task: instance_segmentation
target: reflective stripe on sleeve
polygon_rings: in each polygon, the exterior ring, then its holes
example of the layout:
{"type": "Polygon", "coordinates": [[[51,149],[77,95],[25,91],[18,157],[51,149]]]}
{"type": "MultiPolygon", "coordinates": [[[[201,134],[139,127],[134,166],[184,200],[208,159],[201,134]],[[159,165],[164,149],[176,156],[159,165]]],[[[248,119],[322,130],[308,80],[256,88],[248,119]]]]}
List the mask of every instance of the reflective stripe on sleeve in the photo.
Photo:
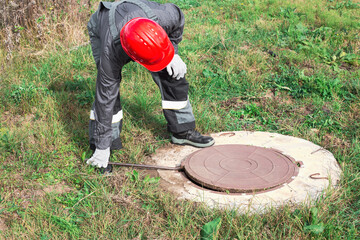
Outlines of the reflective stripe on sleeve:
{"type": "Polygon", "coordinates": [[[182,109],[186,107],[188,103],[188,100],[184,101],[168,101],[162,100],[162,108],[165,109],[170,109],[177,110],[182,109]]]}
{"type": "MultiPolygon", "coordinates": [[[[113,115],[112,119],[112,123],[116,123],[121,121],[123,118],[123,112],[121,109],[117,114],[113,115]]],[[[94,112],[92,109],[90,112],[90,120],[95,120],[95,117],[94,112]]]]}

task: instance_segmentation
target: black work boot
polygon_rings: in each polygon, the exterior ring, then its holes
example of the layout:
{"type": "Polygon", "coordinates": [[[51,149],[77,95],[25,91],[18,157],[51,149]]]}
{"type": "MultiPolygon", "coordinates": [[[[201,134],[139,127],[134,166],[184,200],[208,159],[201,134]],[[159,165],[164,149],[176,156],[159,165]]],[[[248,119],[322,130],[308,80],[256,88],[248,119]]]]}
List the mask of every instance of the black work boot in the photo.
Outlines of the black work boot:
{"type": "Polygon", "coordinates": [[[201,135],[197,130],[191,129],[184,132],[173,134],[171,138],[172,142],[172,143],[180,145],[190,145],[196,147],[203,148],[207,147],[212,146],[215,142],[213,138],[209,136],[205,136],[201,135]]]}
{"type": "Polygon", "coordinates": [[[113,166],[111,164],[107,164],[109,165],[105,168],[101,167],[102,168],[98,168],[98,171],[102,174],[106,175],[112,173],[113,169],[113,166]]]}

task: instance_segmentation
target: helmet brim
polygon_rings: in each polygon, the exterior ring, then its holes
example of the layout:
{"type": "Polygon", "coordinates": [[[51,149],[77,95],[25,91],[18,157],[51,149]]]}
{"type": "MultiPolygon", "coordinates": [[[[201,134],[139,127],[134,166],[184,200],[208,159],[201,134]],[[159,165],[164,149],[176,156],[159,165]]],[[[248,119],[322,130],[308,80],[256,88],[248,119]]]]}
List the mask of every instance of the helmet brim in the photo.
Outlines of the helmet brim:
{"type": "Polygon", "coordinates": [[[168,66],[168,65],[172,60],[175,54],[174,51],[174,47],[170,48],[170,52],[160,63],[156,64],[155,64],[150,65],[134,60],[146,68],[150,71],[153,72],[157,72],[162,70],[168,66]]]}

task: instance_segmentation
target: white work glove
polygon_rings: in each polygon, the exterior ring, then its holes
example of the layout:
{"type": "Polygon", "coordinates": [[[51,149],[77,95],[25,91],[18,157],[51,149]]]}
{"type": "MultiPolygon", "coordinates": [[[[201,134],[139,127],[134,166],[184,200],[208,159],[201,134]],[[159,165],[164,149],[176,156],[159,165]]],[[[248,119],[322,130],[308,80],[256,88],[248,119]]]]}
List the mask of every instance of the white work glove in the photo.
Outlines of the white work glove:
{"type": "Polygon", "coordinates": [[[88,159],[86,163],[97,167],[102,168],[100,167],[106,168],[108,164],[110,155],[110,147],[104,150],[96,149],[94,153],[90,159],[88,159]]]}
{"type": "Polygon", "coordinates": [[[186,73],[187,70],[186,65],[182,60],[178,54],[175,54],[171,62],[170,62],[166,68],[169,75],[176,79],[177,80],[184,77],[186,73]]]}

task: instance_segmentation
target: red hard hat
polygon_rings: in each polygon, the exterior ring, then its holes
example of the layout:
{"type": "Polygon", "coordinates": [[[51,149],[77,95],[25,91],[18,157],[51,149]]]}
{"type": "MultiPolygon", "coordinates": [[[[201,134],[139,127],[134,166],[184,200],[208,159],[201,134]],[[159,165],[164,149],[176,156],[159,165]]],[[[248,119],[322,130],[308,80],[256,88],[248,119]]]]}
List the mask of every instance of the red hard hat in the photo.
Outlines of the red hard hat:
{"type": "Polygon", "coordinates": [[[150,71],[155,72],[162,70],[170,63],[174,55],[174,48],[169,39],[164,29],[159,24],[152,20],[144,18],[134,18],[125,24],[120,33],[120,38],[123,49],[132,59],[142,65],[150,71]]]}

